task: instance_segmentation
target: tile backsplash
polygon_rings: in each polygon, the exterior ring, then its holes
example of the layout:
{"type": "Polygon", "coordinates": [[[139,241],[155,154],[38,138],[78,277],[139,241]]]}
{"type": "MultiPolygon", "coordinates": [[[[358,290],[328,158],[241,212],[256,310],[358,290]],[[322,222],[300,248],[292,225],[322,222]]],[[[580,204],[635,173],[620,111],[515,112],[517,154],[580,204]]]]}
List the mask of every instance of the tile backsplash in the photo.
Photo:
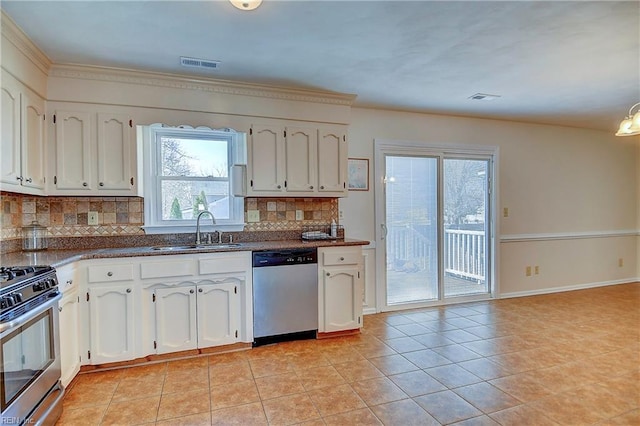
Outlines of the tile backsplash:
{"type": "MultiPolygon", "coordinates": [[[[0,240],[18,239],[22,237],[22,227],[36,220],[43,226],[47,226],[50,237],[104,236],[133,235],[145,234],[141,227],[144,222],[144,205],[142,197],[81,197],[33,196],[0,191],[0,240]],[[98,225],[88,225],[88,211],[98,212],[98,225]]],[[[284,231],[299,230],[306,225],[318,225],[329,224],[333,220],[338,221],[338,198],[245,198],[245,231],[284,231]],[[259,212],[259,222],[248,222],[247,212],[251,210],[259,212]],[[302,219],[296,220],[296,210],[301,211],[302,219]]]]}

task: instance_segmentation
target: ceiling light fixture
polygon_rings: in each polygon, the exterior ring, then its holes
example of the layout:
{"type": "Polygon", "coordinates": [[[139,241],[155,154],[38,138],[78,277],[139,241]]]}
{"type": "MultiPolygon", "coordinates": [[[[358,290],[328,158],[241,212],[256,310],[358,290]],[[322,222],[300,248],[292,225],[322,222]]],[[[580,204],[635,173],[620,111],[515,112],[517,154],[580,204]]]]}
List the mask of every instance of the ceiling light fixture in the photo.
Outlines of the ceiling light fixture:
{"type": "Polygon", "coordinates": [[[241,10],[246,11],[254,10],[260,6],[262,2],[262,0],[229,0],[232,5],[241,10]]]}
{"type": "Polygon", "coordinates": [[[618,136],[627,136],[640,135],[640,102],[633,105],[629,110],[628,116],[621,122],[618,130],[615,135],[618,136]],[[635,114],[633,114],[633,109],[639,107],[635,114]]]}

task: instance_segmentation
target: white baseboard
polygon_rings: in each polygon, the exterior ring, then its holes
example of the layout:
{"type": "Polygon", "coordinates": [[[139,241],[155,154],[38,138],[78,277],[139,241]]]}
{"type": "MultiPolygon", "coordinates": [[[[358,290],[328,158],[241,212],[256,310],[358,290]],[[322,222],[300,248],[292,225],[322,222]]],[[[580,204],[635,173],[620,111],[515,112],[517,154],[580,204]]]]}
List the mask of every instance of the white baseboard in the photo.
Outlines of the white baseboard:
{"type": "Polygon", "coordinates": [[[547,288],[526,291],[518,292],[502,293],[497,297],[501,299],[538,295],[586,289],[607,286],[632,283],[635,282],[640,281],[639,277],[632,278],[618,280],[588,283],[567,286],[547,288]]]}
{"type": "Polygon", "coordinates": [[[366,315],[373,314],[377,313],[376,308],[368,307],[370,308],[364,308],[363,310],[363,314],[366,315]]]}

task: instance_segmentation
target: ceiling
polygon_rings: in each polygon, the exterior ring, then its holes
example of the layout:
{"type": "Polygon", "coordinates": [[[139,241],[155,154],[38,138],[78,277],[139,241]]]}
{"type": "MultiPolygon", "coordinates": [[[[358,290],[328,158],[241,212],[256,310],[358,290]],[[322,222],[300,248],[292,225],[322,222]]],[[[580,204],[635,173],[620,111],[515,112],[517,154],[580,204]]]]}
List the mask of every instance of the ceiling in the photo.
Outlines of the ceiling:
{"type": "Polygon", "coordinates": [[[236,10],[228,1],[27,1],[3,0],[1,7],[54,63],[72,63],[146,70],[356,94],[355,105],[455,115],[483,117],[601,129],[614,132],[631,105],[640,101],[640,1],[494,1],[287,1],[265,0],[259,8],[250,12],[236,10]],[[220,69],[211,71],[180,67],[180,55],[222,61],[220,69]],[[468,99],[477,92],[502,96],[489,102],[468,99]]]}

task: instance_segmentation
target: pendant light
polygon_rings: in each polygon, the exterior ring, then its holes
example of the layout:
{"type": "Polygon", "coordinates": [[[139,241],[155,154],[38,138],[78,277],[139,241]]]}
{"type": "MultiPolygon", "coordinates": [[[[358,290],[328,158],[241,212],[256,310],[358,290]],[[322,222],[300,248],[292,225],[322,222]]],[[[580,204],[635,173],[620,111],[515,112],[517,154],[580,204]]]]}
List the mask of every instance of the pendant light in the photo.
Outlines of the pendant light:
{"type": "Polygon", "coordinates": [[[232,5],[241,10],[246,11],[254,10],[260,6],[262,2],[262,0],[229,0],[232,5]]]}
{"type": "Polygon", "coordinates": [[[627,117],[621,122],[618,130],[615,135],[618,136],[627,136],[640,135],[640,102],[634,105],[629,109],[629,113],[627,117]],[[634,115],[633,113],[634,108],[638,108],[634,115]]]}

